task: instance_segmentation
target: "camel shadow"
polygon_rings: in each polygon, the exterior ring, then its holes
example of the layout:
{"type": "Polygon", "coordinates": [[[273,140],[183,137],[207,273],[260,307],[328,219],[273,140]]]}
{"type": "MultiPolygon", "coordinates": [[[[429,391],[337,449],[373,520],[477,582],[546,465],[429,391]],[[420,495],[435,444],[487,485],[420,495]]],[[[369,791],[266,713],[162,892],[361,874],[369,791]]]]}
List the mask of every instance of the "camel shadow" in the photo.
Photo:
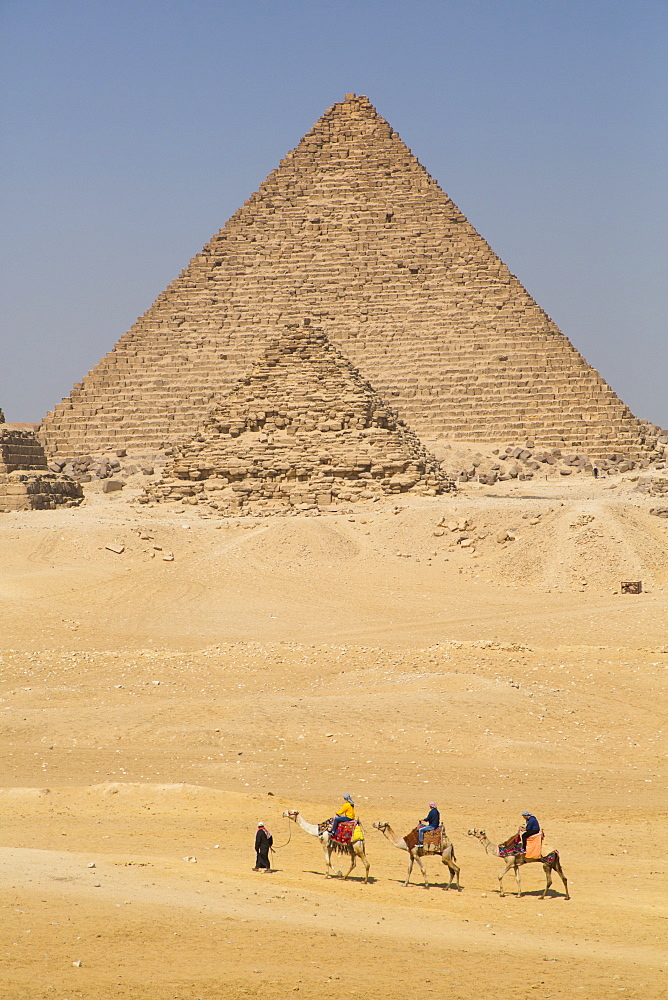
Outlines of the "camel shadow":
{"type": "Polygon", "coordinates": [[[511,896],[514,898],[522,898],[529,897],[540,900],[550,898],[558,898],[567,899],[565,893],[553,888],[549,888],[543,897],[543,892],[541,889],[531,890],[522,890],[522,897],[518,897],[516,891],[511,892],[507,891],[501,896],[499,890],[495,890],[497,894],[502,898],[507,898],[511,896]]]}
{"type": "Polygon", "coordinates": [[[407,886],[403,879],[392,879],[390,880],[401,886],[406,888],[427,889],[439,889],[445,891],[459,892],[463,891],[464,886],[451,885],[450,882],[429,882],[426,886],[421,882],[409,882],[407,886]]]}
{"type": "MultiPolygon", "coordinates": [[[[336,881],[340,881],[360,883],[365,884],[365,879],[363,875],[351,875],[345,880],[342,875],[330,876],[320,871],[310,869],[308,870],[304,870],[304,874],[311,874],[336,881]]],[[[369,876],[367,884],[374,884],[379,880],[373,876],[369,876]]]]}

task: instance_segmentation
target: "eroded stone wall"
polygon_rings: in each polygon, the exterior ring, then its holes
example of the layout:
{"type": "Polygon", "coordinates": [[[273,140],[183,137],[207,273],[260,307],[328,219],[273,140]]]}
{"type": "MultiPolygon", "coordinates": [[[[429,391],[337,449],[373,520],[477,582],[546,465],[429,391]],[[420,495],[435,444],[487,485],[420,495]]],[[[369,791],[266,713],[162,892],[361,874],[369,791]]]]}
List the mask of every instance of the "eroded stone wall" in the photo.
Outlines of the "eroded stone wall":
{"type": "Polygon", "coordinates": [[[46,509],[54,509],[60,506],[70,507],[78,505],[84,497],[81,486],[68,477],[55,474],[26,471],[15,471],[11,473],[0,473],[0,512],[46,509]]]}
{"type": "Polygon", "coordinates": [[[0,473],[8,473],[16,469],[29,470],[46,470],[47,462],[43,447],[31,431],[14,429],[4,426],[0,426],[0,473]]]}

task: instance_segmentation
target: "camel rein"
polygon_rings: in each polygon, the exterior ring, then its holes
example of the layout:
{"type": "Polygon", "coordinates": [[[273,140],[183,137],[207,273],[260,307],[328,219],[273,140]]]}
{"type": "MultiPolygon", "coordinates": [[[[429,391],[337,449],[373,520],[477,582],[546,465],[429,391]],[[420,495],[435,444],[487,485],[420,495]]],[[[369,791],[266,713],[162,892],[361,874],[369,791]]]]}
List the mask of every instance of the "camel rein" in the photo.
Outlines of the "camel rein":
{"type": "Polygon", "coordinates": [[[290,825],[291,821],[289,817],[286,817],[289,825],[288,838],[285,844],[281,845],[277,847],[273,847],[270,849],[274,852],[282,849],[286,847],[290,843],[291,837],[292,826],[290,825]]]}

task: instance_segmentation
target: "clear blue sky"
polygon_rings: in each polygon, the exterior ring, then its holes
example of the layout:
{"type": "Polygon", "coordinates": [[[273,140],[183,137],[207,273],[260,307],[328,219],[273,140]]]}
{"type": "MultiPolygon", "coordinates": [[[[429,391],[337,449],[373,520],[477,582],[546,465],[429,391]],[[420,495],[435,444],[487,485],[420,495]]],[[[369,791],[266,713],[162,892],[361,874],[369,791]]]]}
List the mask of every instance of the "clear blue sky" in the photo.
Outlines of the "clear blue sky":
{"type": "Polygon", "coordinates": [[[191,0],[0,0],[0,100],[2,105],[0,403],[9,421],[39,420],[96,363],[327,108],[347,92],[365,93],[526,287],[636,414],[668,427],[666,316],[668,245],[667,146],[668,4],[649,0],[191,0]]]}

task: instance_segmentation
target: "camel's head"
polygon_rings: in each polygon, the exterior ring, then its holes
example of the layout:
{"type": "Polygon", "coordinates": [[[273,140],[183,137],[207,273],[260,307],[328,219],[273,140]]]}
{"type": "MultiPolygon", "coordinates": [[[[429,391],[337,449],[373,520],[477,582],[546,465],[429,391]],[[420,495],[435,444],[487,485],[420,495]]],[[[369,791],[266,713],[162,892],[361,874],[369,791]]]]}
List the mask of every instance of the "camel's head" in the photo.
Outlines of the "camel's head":
{"type": "Polygon", "coordinates": [[[473,836],[479,839],[486,836],[485,831],[481,829],[472,828],[474,829],[469,829],[468,834],[469,836],[473,836]]]}
{"type": "Polygon", "coordinates": [[[287,810],[282,813],[283,817],[296,821],[298,815],[298,811],[294,810],[287,810]]]}
{"type": "Polygon", "coordinates": [[[383,833],[388,829],[389,825],[387,822],[375,822],[371,825],[378,830],[383,833]]]}

